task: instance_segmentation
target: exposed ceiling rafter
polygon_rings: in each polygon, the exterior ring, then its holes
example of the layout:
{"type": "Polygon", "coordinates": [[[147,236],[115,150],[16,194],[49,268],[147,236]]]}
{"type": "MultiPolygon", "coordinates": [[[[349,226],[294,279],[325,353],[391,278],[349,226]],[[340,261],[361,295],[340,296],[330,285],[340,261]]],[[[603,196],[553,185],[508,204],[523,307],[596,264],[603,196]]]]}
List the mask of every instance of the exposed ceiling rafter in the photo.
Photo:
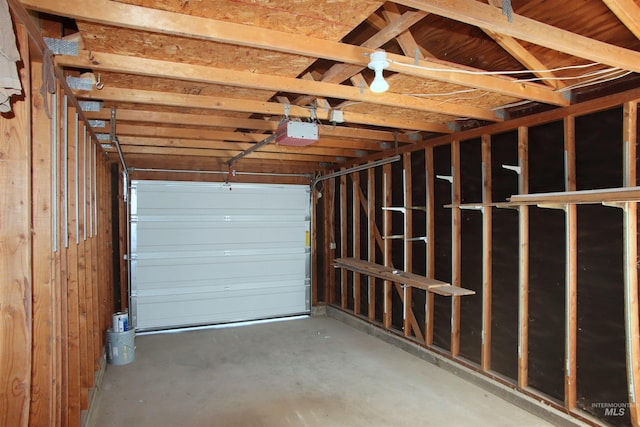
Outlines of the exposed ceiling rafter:
{"type": "MultiPolygon", "coordinates": [[[[259,48],[366,66],[371,49],[296,34],[294,38],[288,33],[244,25],[136,6],[105,0],[96,0],[89,3],[82,0],[66,0],[63,4],[56,0],[23,0],[23,4],[30,9],[102,24],[148,31],[152,32],[259,48]]],[[[419,67],[407,67],[400,64],[414,64],[415,58],[389,54],[389,59],[393,61],[388,69],[390,71],[471,87],[524,99],[528,99],[554,105],[566,106],[570,103],[563,95],[538,84],[522,83],[515,84],[512,79],[491,76],[455,73],[461,68],[452,64],[422,60],[418,62],[419,67]],[[428,70],[435,67],[438,71],[428,70]]],[[[428,11],[424,7],[411,6],[412,1],[404,0],[412,7],[428,11]]],[[[422,2],[415,1],[419,6],[422,2]]]]}

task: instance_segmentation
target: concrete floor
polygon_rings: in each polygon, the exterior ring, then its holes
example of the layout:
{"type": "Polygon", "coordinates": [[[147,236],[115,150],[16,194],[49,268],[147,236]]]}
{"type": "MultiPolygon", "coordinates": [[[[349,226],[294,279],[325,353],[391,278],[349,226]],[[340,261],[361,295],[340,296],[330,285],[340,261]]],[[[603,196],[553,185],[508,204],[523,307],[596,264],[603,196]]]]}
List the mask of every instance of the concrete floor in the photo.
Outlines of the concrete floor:
{"type": "Polygon", "coordinates": [[[137,336],[135,362],[122,366],[108,366],[88,424],[96,427],[229,426],[281,427],[286,426],[412,426],[546,426],[551,425],[529,413],[450,373],[389,344],[328,317],[314,317],[240,327],[137,336]]]}

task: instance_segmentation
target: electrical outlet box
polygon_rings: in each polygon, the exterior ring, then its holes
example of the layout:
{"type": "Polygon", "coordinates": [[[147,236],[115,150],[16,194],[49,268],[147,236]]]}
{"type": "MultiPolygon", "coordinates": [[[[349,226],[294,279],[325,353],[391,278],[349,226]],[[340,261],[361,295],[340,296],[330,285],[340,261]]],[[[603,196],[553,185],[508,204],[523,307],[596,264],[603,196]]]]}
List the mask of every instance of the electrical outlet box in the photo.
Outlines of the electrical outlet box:
{"type": "Polygon", "coordinates": [[[339,123],[343,123],[344,121],[343,115],[343,111],[339,110],[331,110],[330,117],[330,121],[332,122],[339,123]]]}

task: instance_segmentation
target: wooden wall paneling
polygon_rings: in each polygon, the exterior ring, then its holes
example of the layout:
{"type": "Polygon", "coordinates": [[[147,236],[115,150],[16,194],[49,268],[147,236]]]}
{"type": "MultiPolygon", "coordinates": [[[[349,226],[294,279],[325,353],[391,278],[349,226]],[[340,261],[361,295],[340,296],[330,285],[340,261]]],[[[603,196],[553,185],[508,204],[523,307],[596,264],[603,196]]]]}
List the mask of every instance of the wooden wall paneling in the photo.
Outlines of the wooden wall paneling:
{"type": "MultiPolygon", "coordinates": [[[[384,297],[383,324],[386,329],[390,328],[392,324],[392,283],[386,279],[383,284],[384,288],[384,297]]],[[[392,207],[392,171],[390,163],[383,166],[383,207],[392,207]]],[[[388,238],[384,240],[383,249],[383,264],[389,267],[393,267],[392,262],[392,241],[388,238]]],[[[392,211],[388,210],[383,210],[383,236],[389,236],[392,234],[392,211]]]]}
{"type": "MultiPolygon", "coordinates": [[[[566,324],[565,347],[565,407],[570,410],[574,409],[576,405],[576,360],[577,338],[577,208],[575,204],[566,205],[566,254],[567,258],[566,267],[566,293],[565,320],[566,324]]],[[[575,136],[575,116],[567,116],[564,120],[565,166],[565,191],[576,191],[575,136]]]]}
{"type": "MultiPolygon", "coordinates": [[[[340,223],[340,257],[347,257],[348,247],[348,232],[347,209],[347,176],[343,175],[339,177],[340,199],[339,209],[340,223]]],[[[341,306],[343,309],[347,309],[348,299],[348,271],[345,269],[340,269],[340,286],[341,306]]]]}
{"type": "Polygon", "coordinates": [[[67,105],[66,123],[67,129],[67,167],[66,171],[67,191],[66,203],[67,209],[67,264],[68,332],[68,349],[69,353],[68,366],[69,400],[69,424],[76,425],[80,422],[81,400],[81,351],[80,328],[78,251],[77,236],[78,227],[76,206],[77,186],[76,173],[77,124],[76,111],[73,106],[67,105]]]}
{"type": "Polygon", "coordinates": [[[0,186],[3,190],[0,205],[0,251],[3,255],[0,259],[0,315],[2,319],[0,323],[0,382],[2,389],[0,393],[0,425],[28,426],[31,385],[31,362],[32,358],[31,339],[32,320],[31,315],[32,284],[31,261],[31,190],[30,186],[31,168],[30,136],[29,127],[31,115],[30,108],[28,47],[26,30],[21,24],[16,25],[17,42],[25,66],[18,71],[25,95],[25,99],[16,99],[12,104],[14,117],[10,118],[0,117],[0,133],[3,137],[0,142],[0,186]]]}
{"type": "MultiPolygon", "coordinates": [[[[375,175],[374,168],[367,169],[367,198],[368,234],[368,261],[374,263],[376,262],[376,240],[375,235],[376,233],[375,211],[375,175]]],[[[371,321],[375,320],[375,278],[369,275],[368,280],[368,317],[371,321]]]]}
{"type": "MultiPolygon", "coordinates": [[[[404,271],[413,272],[412,260],[413,262],[413,242],[409,239],[413,237],[413,217],[412,182],[411,153],[405,153],[402,155],[403,165],[403,181],[404,203],[405,211],[403,221],[404,219],[404,271]]],[[[414,315],[413,311],[412,296],[412,288],[403,287],[403,331],[405,337],[410,337],[412,333],[412,324],[410,318],[414,315]]],[[[416,335],[420,334],[419,330],[413,332],[416,335]]]]}
{"type": "MultiPolygon", "coordinates": [[[[460,147],[460,141],[454,140],[451,145],[451,171],[453,179],[452,186],[452,196],[451,198],[452,204],[457,207],[452,208],[452,286],[460,287],[461,267],[461,210],[459,206],[461,199],[460,147]]],[[[460,320],[461,312],[460,307],[461,303],[460,298],[453,296],[451,302],[452,306],[451,317],[451,355],[456,358],[459,354],[460,346],[460,320]]]]}
{"type": "MultiPolygon", "coordinates": [[[[427,194],[426,195],[426,205],[427,213],[426,217],[427,241],[427,258],[426,262],[427,268],[427,277],[431,278],[435,278],[435,220],[434,216],[435,210],[434,189],[435,181],[434,162],[433,147],[427,147],[425,150],[425,173],[427,194]]],[[[428,291],[426,296],[425,333],[425,345],[429,346],[433,345],[434,324],[434,294],[428,291]]]]}
{"type": "MultiPolygon", "coordinates": [[[[637,202],[628,202],[625,207],[624,213],[625,275],[625,322],[626,362],[628,389],[630,417],[633,426],[640,426],[640,406],[638,399],[640,392],[640,318],[638,302],[638,257],[637,202]]],[[[637,180],[636,160],[637,154],[637,101],[624,103],[623,139],[625,145],[624,186],[637,186],[637,180]]]]}
{"type": "MultiPolygon", "coordinates": [[[[519,387],[524,388],[528,386],[528,359],[529,349],[528,340],[529,334],[528,330],[529,316],[529,206],[519,206],[519,307],[518,312],[519,316],[518,327],[518,383],[519,387]]],[[[528,194],[528,127],[520,127],[518,130],[518,155],[520,170],[518,178],[518,188],[519,194],[528,194]]]]}
{"type": "MultiPolygon", "coordinates": [[[[359,171],[350,175],[352,180],[353,216],[353,222],[352,226],[353,230],[352,238],[353,244],[353,257],[360,260],[361,250],[360,244],[361,240],[361,228],[360,214],[361,210],[360,197],[360,176],[359,171]]],[[[360,273],[353,273],[353,286],[354,314],[359,315],[361,311],[360,303],[361,299],[361,277],[360,273]]]]}
{"type": "Polygon", "coordinates": [[[31,101],[32,165],[32,226],[33,230],[31,252],[33,269],[32,273],[33,287],[33,324],[30,420],[31,425],[48,426],[55,426],[55,403],[56,399],[55,374],[55,347],[54,278],[52,218],[52,191],[51,187],[52,167],[52,128],[51,121],[44,109],[44,103],[49,101],[48,93],[43,100],[40,90],[42,83],[42,63],[30,62],[31,85],[29,89],[31,101]]]}
{"type": "MultiPolygon", "coordinates": [[[[483,229],[482,233],[483,249],[482,320],[481,368],[485,371],[491,370],[492,320],[492,209],[490,206],[485,206],[482,210],[483,229]]],[[[481,137],[482,153],[482,168],[483,186],[482,191],[484,204],[492,203],[491,144],[491,139],[489,135],[484,135],[481,137]]]]}

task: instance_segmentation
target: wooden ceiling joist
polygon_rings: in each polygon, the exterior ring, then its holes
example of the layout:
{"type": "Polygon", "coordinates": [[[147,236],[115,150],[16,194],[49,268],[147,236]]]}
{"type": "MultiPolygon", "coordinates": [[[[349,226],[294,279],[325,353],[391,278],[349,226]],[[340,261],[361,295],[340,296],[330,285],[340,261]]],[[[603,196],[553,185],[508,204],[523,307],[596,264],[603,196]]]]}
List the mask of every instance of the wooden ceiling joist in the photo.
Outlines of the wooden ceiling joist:
{"type": "Polygon", "coordinates": [[[640,52],[628,49],[576,34],[514,13],[510,23],[498,8],[473,0],[433,0],[426,2],[422,0],[397,0],[396,3],[442,16],[487,30],[502,34],[592,61],[635,72],[640,72],[640,52]]]}
{"type": "MultiPolygon", "coordinates": [[[[117,123],[126,122],[142,123],[173,124],[202,127],[219,127],[248,129],[270,131],[276,130],[278,126],[278,121],[274,120],[247,119],[210,115],[162,112],[143,110],[133,110],[119,109],[116,118],[117,123]]],[[[350,138],[380,142],[392,142],[396,140],[401,143],[412,143],[416,141],[406,134],[377,130],[342,127],[322,127],[318,128],[320,136],[336,138],[350,138]]],[[[102,109],[97,112],[84,112],[88,119],[97,120],[109,120],[112,112],[108,109],[102,109]]]]}
{"type": "MultiPolygon", "coordinates": [[[[171,156],[179,156],[214,157],[228,160],[238,154],[236,150],[190,148],[168,147],[128,146],[122,146],[122,151],[125,155],[134,153],[139,154],[151,154],[171,156]]],[[[306,155],[281,152],[273,152],[255,151],[251,153],[251,158],[258,159],[265,159],[287,161],[298,161],[318,163],[322,162],[331,163],[338,163],[341,159],[335,156],[319,155],[306,155]]],[[[105,151],[110,152],[114,152],[116,148],[106,148],[105,151]]]]}
{"type": "MultiPolygon", "coordinates": [[[[250,26],[130,5],[104,0],[96,0],[88,4],[82,0],[67,0],[63,4],[55,0],[25,0],[21,2],[29,9],[107,25],[143,30],[158,33],[278,51],[316,58],[322,58],[366,67],[371,49],[296,34],[292,34],[250,26]]],[[[516,83],[511,79],[482,75],[456,73],[461,68],[446,63],[423,60],[417,62],[418,67],[409,67],[400,64],[414,65],[415,58],[389,54],[388,58],[392,61],[388,69],[395,72],[482,89],[524,99],[529,99],[553,105],[565,106],[570,103],[563,95],[552,91],[542,85],[527,83],[516,83]]],[[[425,11],[425,7],[410,6],[425,11]]]]}
{"type": "Polygon", "coordinates": [[[447,103],[392,93],[376,94],[353,87],[322,82],[318,82],[301,79],[261,74],[197,65],[97,52],[80,51],[78,56],[56,55],[56,64],[62,66],[115,72],[129,74],[150,76],[213,84],[217,84],[261,90],[280,91],[344,99],[396,107],[472,118],[490,121],[502,121],[495,111],[459,104],[447,103]]]}
{"type": "Polygon", "coordinates": [[[605,4],[618,18],[636,37],[640,39],[640,6],[633,0],[602,0],[605,4]]]}
{"type": "MultiPolygon", "coordinates": [[[[102,90],[82,91],[73,91],[79,99],[87,99],[99,101],[130,102],[148,105],[159,105],[179,107],[187,106],[201,109],[265,114],[285,117],[285,105],[278,103],[236,99],[197,95],[171,93],[121,88],[106,87],[102,90]]],[[[408,120],[386,116],[376,116],[346,111],[343,114],[345,122],[365,124],[384,127],[394,127],[412,130],[419,130],[442,133],[451,133],[450,129],[444,124],[430,123],[420,120],[408,120]]],[[[310,118],[311,114],[310,109],[292,105],[289,108],[289,115],[293,117],[310,118]]],[[[316,116],[322,120],[330,120],[329,112],[321,109],[316,111],[316,116]]]]}
{"type": "MultiPolygon", "coordinates": [[[[141,146],[163,148],[191,148],[215,150],[233,150],[244,151],[255,145],[251,143],[201,139],[197,140],[192,139],[123,136],[118,139],[122,147],[129,146],[141,146]]],[[[301,148],[297,147],[279,145],[276,143],[271,144],[267,144],[260,148],[260,152],[285,153],[298,153],[304,155],[319,155],[335,157],[345,157],[356,158],[362,155],[358,150],[323,146],[315,144],[301,148]]]]}

